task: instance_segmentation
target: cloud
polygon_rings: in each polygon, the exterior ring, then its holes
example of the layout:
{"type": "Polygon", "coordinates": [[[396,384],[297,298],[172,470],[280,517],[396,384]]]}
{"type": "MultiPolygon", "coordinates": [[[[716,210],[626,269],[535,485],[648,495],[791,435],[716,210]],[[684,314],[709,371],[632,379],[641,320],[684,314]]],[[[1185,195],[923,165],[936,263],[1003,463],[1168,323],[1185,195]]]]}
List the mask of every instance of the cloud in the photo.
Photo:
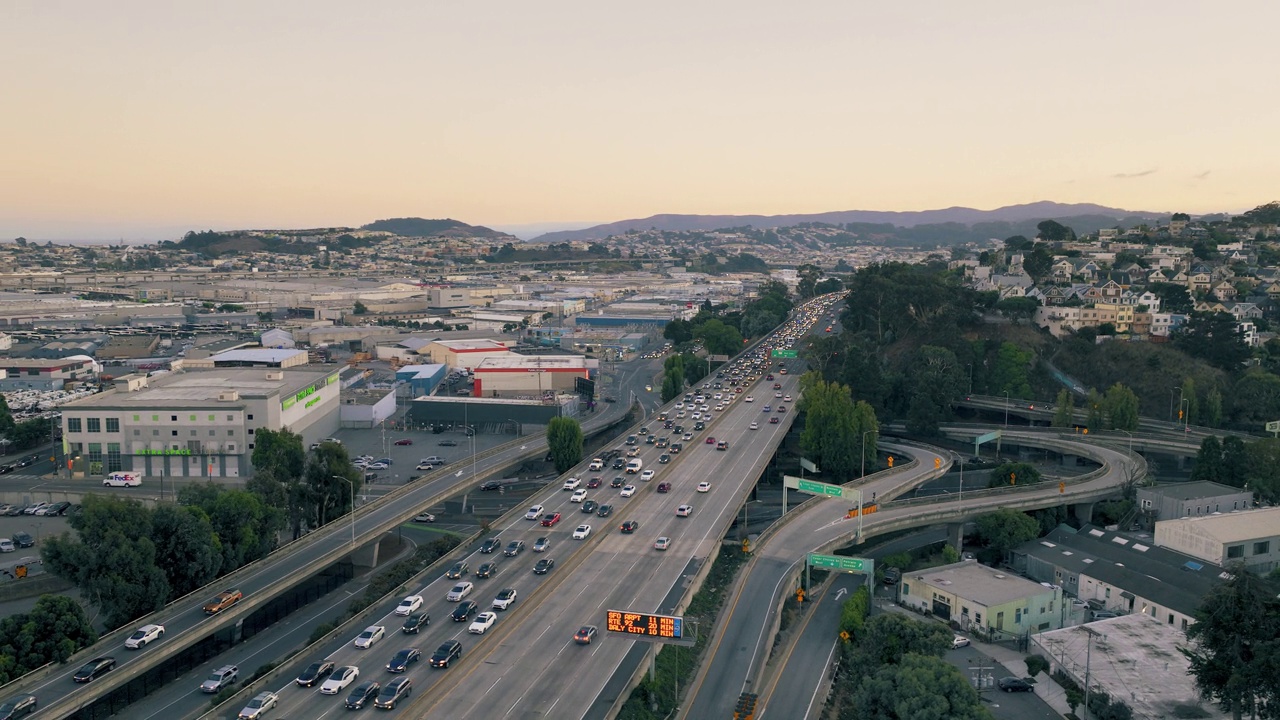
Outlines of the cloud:
{"type": "Polygon", "coordinates": [[[1137,178],[1147,176],[1157,172],[1157,168],[1154,168],[1146,170],[1132,173],[1114,173],[1111,177],[1115,179],[1126,179],[1137,178]]]}
{"type": "Polygon", "coordinates": [[[1211,170],[1207,170],[1203,172],[1192,176],[1194,180],[1202,180],[1207,179],[1211,172],[1211,170]]]}

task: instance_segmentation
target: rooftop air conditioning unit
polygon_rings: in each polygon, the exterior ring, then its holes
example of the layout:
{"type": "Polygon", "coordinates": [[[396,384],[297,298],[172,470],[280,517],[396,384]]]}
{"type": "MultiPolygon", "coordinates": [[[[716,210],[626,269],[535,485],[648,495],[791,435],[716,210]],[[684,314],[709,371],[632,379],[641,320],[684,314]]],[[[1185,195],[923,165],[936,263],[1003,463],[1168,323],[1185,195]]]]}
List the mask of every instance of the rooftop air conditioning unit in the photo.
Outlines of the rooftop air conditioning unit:
{"type": "Polygon", "coordinates": [[[239,394],[237,390],[231,389],[219,391],[218,400],[220,402],[235,402],[239,400],[239,394]]]}
{"type": "Polygon", "coordinates": [[[270,381],[280,381],[284,379],[284,375],[282,371],[278,370],[274,370],[266,372],[266,379],[270,381]]]}

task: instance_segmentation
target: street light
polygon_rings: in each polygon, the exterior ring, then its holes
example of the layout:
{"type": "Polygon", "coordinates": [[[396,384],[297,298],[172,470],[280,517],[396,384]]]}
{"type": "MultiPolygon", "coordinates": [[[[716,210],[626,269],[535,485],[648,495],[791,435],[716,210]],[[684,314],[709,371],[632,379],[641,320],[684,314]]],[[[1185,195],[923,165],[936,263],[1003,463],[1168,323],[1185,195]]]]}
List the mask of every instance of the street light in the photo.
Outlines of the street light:
{"type": "Polygon", "coordinates": [[[958,502],[962,502],[963,499],[964,459],[962,455],[959,459],[960,469],[960,475],[958,497],[958,502]]]}
{"type": "Polygon", "coordinates": [[[354,481],[350,478],[340,475],[332,475],[332,479],[338,479],[348,483],[351,495],[350,523],[351,527],[351,544],[354,549],[356,543],[355,516],[356,508],[354,502],[354,481]]]}
{"type": "Polygon", "coordinates": [[[1007,429],[1008,425],[1009,406],[1010,400],[1009,395],[1009,391],[1005,389],[1004,394],[1006,398],[1005,409],[1005,414],[1004,425],[1007,429]]]}
{"type": "Polygon", "coordinates": [[[877,431],[878,430],[873,429],[862,432],[862,444],[861,461],[860,478],[865,476],[865,444],[866,436],[877,431]]]}
{"type": "Polygon", "coordinates": [[[1173,410],[1174,406],[1173,402],[1174,398],[1174,392],[1177,391],[1179,400],[1178,405],[1179,409],[1181,407],[1182,387],[1170,388],[1171,399],[1170,412],[1170,421],[1174,422],[1174,412],[1173,410]]]}
{"type": "Polygon", "coordinates": [[[1128,450],[1129,454],[1132,455],[1132,447],[1133,435],[1131,432],[1121,429],[1119,429],[1120,432],[1124,432],[1129,437],[1128,450]]]}

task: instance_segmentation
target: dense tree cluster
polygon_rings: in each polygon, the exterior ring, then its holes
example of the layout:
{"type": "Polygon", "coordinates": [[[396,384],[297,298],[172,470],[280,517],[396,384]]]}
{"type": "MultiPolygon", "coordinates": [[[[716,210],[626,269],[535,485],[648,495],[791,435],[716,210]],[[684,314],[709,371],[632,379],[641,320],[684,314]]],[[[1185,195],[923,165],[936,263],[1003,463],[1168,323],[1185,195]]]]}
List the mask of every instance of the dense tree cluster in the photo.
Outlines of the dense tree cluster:
{"type": "Polygon", "coordinates": [[[855,478],[862,469],[875,467],[879,428],[873,408],[864,401],[854,402],[849,386],[838,383],[828,383],[816,372],[811,371],[800,378],[801,396],[796,409],[805,413],[805,424],[799,441],[806,457],[818,465],[830,482],[843,483],[855,478]]]}
{"type": "Polygon", "coordinates": [[[7,683],[31,671],[50,663],[64,663],[77,651],[96,642],[98,637],[82,606],[70,597],[58,595],[45,595],[40,598],[29,612],[12,614],[0,620],[0,684],[7,683]]]}
{"type": "Polygon", "coordinates": [[[558,417],[553,419],[548,423],[547,436],[550,455],[558,473],[563,473],[583,460],[584,452],[584,436],[579,422],[572,418],[558,417]]]}
{"type": "Polygon", "coordinates": [[[1280,589],[1270,580],[1256,576],[1238,564],[1233,566],[1227,580],[1209,593],[1195,613],[1195,623],[1186,631],[1190,646],[1181,650],[1190,662],[1190,672],[1200,693],[1215,701],[1235,718],[1280,718],[1280,589]]]}

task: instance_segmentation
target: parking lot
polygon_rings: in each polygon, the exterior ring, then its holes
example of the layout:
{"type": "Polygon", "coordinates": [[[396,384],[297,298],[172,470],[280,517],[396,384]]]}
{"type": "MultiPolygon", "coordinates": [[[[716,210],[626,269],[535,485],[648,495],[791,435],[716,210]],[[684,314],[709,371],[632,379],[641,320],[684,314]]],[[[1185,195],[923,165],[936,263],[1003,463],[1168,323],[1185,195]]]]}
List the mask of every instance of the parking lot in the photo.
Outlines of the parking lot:
{"type": "MultiPolygon", "coordinates": [[[[470,439],[461,430],[436,434],[429,431],[409,430],[383,431],[377,428],[365,429],[340,429],[333,436],[342,441],[352,459],[362,455],[370,455],[376,459],[391,458],[392,464],[386,469],[370,470],[379,477],[367,483],[371,494],[381,494],[381,490],[407,483],[410,479],[427,473],[415,469],[420,459],[432,456],[442,456],[447,462],[446,467],[470,473],[470,461],[473,451],[477,454],[517,438],[511,434],[477,434],[470,439]],[[395,445],[399,440],[410,440],[412,445],[395,445]]],[[[539,438],[533,441],[545,446],[545,439],[539,438]]]]}

